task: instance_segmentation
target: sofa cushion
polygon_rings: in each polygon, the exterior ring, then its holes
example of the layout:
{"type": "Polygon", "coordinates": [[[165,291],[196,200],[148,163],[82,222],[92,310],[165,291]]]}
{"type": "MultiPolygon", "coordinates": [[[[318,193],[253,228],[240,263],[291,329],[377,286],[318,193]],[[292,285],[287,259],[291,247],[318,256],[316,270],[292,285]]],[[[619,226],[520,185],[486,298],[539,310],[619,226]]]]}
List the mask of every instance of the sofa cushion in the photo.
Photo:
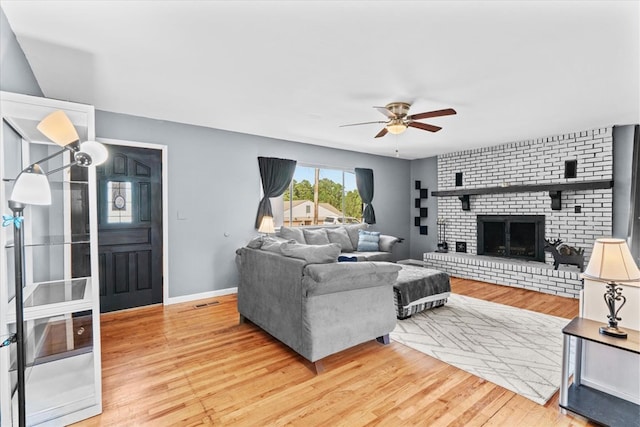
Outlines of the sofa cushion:
{"type": "Polygon", "coordinates": [[[292,239],[301,244],[306,244],[305,238],[303,232],[302,228],[293,228],[282,226],[279,233],[282,238],[288,239],[292,239]]]}
{"type": "Polygon", "coordinates": [[[379,245],[380,236],[380,232],[372,232],[364,230],[359,230],[359,238],[357,248],[358,252],[376,252],[380,250],[379,245]]]}
{"type": "Polygon", "coordinates": [[[307,245],[287,243],[283,243],[280,248],[283,255],[294,258],[303,259],[309,263],[335,263],[340,253],[340,245],[331,243],[327,245],[307,245]]]}
{"type": "Polygon", "coordinates": [[[384,262],[359,262],[355,263],[339,263],[332,265],[309,264],[303,269],[304,275],[302,283],[304,293],[307,297],[316,295],[320,295],[371,287],[371,283],[375,281],[383,285],[391,286],[396,280],[401,266],[396,264],[384,262]]]}
{"type": "Polygon", "coordinates": [[[394,236],[385,235],[381,234],[380,236],[379,245],[379,250],[382,251],[387,252],[391,252],[393,247],[396,243],[400,241],[400,239],[394,236]]]}
{"type": "Polygon", "coordinates": [[[306,244],[311,245],[324,245],[332,243],[328,238],[327,233],[325,229],[321,228],[322,229],[303,229],[304,238],[306,242],[306,244]]]}
{"type": "Polygon", "coordinates": [[[358,261],[382,261],[393,262],[393,255],[389,252],[378,251],[376,252],[353,252],[348,255],[356,257],[358,261]]]}
{"type": "Polygon", "coordinates": [[[359,239],[358,231],[366,229],[370,226],[366,223],[362,223],[360,224],[355,224],[343,225],[348,234],[354,250],[357,248],[359,239]]]}
{"type": "Polygon", "coordinates": [[[338,227],[336,228],[329,228],[325,229],[328,238],[331,243],[336,243],[340,245],[342,252],[353,252],[354,248],[349,237],[348,233],[344,227],[338,227]]]}

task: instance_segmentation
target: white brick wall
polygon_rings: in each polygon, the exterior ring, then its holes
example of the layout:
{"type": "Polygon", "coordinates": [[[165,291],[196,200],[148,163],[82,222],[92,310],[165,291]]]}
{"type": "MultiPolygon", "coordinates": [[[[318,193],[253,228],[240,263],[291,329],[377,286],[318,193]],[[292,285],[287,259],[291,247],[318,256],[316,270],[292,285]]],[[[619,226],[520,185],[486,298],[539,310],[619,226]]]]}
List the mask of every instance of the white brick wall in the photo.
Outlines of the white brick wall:
{"type": "MultiPolygon", "coordinates": [[[[603,128],[563,135],[518,142],[442,155],[438,156],[438,191],[489,187],[576,182],[613,179],[613,151],[612,128],[603,128]],[[577,160],[577,178],[564,179],[565,160],[577,160]],[[463,186],[455,187],[455,176],[457,172],[463,172],[463,186]]],[[[446,240],[454,251],[456,241],[466,241],[468,253],[477,254],[476,215],[545,215],[545,236],[550,239],[560,238],[568,245],[585,248],[585,266],[588,260],[594,240],[599,237],[612,235],[612,189],[600,190],[562,191],[562,210],[551,210],[551,199],[547,192],[486,194],[470,196],[471,211],[462,211],[460,202],[456,196],[438,197],[438,216],[447,219],[446,240]],[[575,206],[581,206],[581,213],[575,213],[575,206]]],[[[546,253],[547,262],[552,262],[552,256],[546,253]]],[[[541,287],[541,292],[549,289],[541,287]]]]}

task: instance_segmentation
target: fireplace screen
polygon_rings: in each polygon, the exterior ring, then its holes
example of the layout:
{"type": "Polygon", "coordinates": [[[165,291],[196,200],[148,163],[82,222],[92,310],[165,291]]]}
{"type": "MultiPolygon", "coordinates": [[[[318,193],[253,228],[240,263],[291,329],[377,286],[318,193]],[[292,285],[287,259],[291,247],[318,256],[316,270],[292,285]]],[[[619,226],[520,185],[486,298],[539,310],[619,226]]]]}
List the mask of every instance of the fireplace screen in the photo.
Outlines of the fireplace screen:
{"type": "Polygon", "coordinates": [[[540,261],[544,261],[544,230],[545,216],[533,216],[505,215],[501,216],[487,215],[477,216],[478,254],[510,258],[516,258],[540,261]]]}

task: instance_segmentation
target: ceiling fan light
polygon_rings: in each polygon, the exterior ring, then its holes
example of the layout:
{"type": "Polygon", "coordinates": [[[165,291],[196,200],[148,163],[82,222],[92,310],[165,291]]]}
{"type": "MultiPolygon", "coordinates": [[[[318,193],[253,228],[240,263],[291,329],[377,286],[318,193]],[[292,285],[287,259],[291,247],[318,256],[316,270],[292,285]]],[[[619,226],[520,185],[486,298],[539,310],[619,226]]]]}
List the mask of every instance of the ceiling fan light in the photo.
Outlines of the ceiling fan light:
{"type": "Polygon", "coordinates": [[[389,125],[385,126],[389,133],[394,134],[400,134],[404,132],[407,128],[407,127],[404,123],[400,122],[398,123],[390,123],[389,125]]]}

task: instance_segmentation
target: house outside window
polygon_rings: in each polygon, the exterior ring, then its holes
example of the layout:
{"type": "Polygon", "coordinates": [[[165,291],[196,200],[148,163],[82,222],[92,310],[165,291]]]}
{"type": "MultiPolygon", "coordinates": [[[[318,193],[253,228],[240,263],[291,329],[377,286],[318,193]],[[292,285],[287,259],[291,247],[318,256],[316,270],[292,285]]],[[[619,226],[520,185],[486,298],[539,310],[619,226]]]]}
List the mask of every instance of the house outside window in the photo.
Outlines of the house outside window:
{"type": "Polygon", "coordinates": [[[351,171],[312,166],[298,165],[289,188],[285,192],[282,198],[283,202],[283,225],[288,227],[331,224],[362,223],[362,201],[356,187],[355,173],[351,171]]]}

